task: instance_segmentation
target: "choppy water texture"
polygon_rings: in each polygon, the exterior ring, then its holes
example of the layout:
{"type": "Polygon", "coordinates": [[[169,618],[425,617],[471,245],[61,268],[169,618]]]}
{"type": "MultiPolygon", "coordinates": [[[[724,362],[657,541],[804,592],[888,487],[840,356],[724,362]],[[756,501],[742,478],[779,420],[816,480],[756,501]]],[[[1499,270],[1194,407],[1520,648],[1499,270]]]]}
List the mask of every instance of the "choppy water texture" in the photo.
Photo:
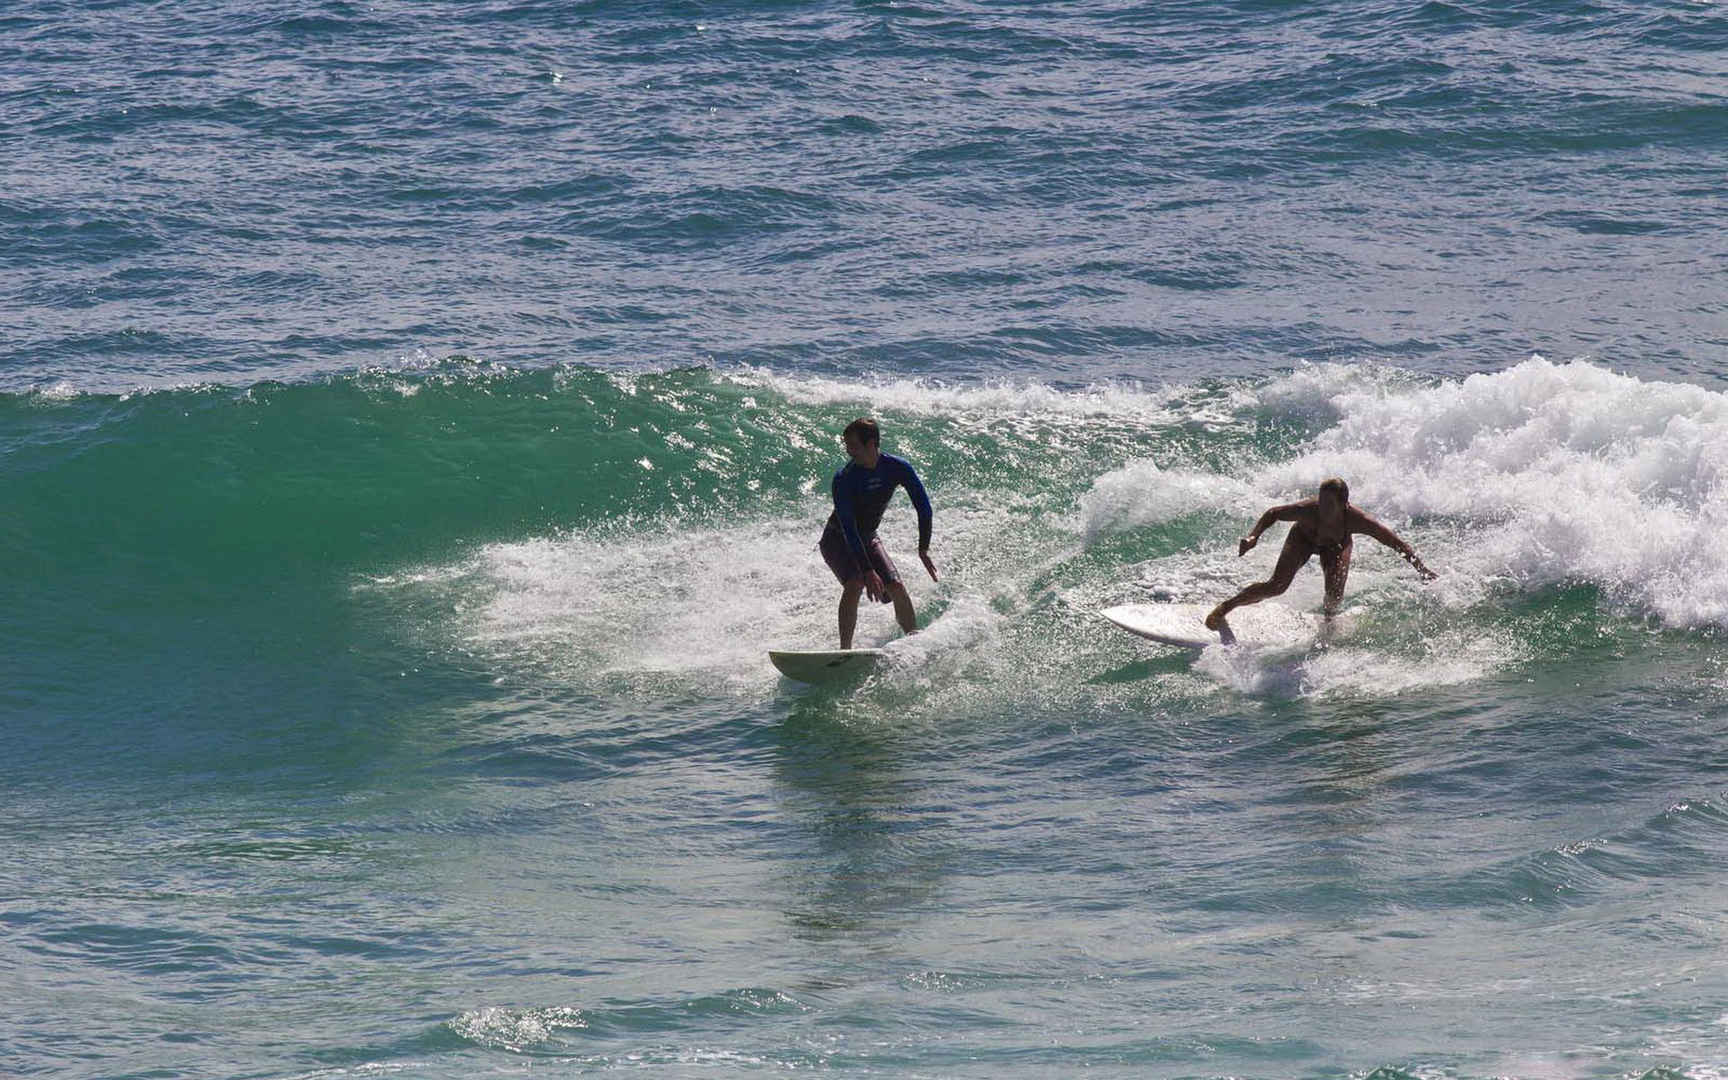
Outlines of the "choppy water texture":
{"type": "MultiPolygon", "coordinates": [[[[1710,1080],[1728,1075],[1728,975],[1724,975],[1728,654],[1728,318],[1721,293],[1727,19],[1716,4],[1156,5],[69,4],[24,0],[0,14],[0,536],[11,572],[0,583],[0,1073],[60,1077],[884,1076],[1710,1080]],[[1181,654],[1119,634],[1095,615],[1115,602],[1211,600],[1268,571],[1276,543],[1237,559],[1234,542],[1258,512],[1336,472],[1442,574],[1426,587],[1389,551],[1359,547],[1344,631],[1314,646],[1181,654]],[[879,607],[860,627],[888,661],[860,684],[816,691],[778,680],[762,651],[831,641],[836,589],[814,550],[843,423],[870,412],[933,491],[941,582],[909,578],[926,630],[901,641],[879,607]]],[[[913,515],[900,503],[883,532],[910,572],[913,515]]],[[[1318,605],[1318,571],[1306,570],[1287,602],[1318,605]]]]}

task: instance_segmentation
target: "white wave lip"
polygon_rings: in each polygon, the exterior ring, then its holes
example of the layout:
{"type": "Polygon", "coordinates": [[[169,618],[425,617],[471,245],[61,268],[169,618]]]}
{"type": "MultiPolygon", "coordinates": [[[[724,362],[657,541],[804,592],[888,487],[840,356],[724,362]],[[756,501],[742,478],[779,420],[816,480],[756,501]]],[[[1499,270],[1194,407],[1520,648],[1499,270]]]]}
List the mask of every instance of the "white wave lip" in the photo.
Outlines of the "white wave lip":
{"type": "MultiPolygon", "coordinates": [[[[1535,357],[1506,371],[1425,388],[1341,379],[1326,386],[1339,423],[1318,437],[1311,452],[1261,470],[1250,482],[1263,491],[1303,491],[1324,475],[1344,475],[1352,485],[1352,499],[1384,517],[1449,519],[1459,536],[1447,555],[1451,570],[1485,581],[1503,580],[1521,588],[1574,584],[1594,584],[1614,601],[1678,629],[1728,625],[1728,549],[1720,542],[1728,521],[1728,395],[1685,384],[1641,381],[1584,361],[1557,364],[1535,357]]],[[[1269,398],[1300,390],[1289,382],[1268,387],[1269,398]]],[[[1306,374],[1304,388],[1327,384],[1306,374]]]]}
{"type": "Polygon", "coordinates": [[[746,367],[717,376],[745,385],[766,387],[790,402],[819,405],[855,403],[879,410],[890,410],[907,414],[1004,419],[1026,417],[1079,420],[1107,419],[1148,424],[1214,419],[1222,422],[1226,416],[1197,409],[1186,387],[1170,387],[1156,392],[1138,383],[1098,384],[1079,390],[1062,390],[1039,382],[988,381],[976,384],[952,385],[922,377],[871,381],[829,379],[816,376],[779,374],[762,368],[746,367]]]}

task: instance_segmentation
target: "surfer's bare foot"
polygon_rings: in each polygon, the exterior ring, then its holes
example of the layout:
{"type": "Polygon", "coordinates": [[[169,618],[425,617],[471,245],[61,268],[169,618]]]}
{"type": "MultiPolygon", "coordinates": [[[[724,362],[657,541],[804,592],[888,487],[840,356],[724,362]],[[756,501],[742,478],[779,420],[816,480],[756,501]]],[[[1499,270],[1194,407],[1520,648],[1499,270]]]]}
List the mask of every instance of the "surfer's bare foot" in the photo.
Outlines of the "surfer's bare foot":
{"type": "Polygon", "coordinates": [[[1224,621],[1225,613],[1221,606],[1208,613],[1204,620],[1204,624],[1207,629],[1215,631],[1220,631],[1224,626],[1224,621]]]}

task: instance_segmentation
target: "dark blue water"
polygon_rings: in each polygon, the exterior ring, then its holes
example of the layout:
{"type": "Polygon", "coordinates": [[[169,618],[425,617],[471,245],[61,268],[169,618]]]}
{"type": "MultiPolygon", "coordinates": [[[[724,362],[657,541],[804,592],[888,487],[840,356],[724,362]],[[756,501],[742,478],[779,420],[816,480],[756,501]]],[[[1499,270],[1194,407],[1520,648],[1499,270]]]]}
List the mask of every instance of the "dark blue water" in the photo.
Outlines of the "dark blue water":
{"type": "MultiPolygon", "coordinates": [[[[86,1078],[587,1075],[1123,1076],[1461,1080],[1728,1077],[1721,866],[1728,855],[1728,555],[1728,305],[1723,301],[1728,19],[1714,3],[1157,4],[16,3],[0,7],[0,606],[0,1074],[86,1078]],[[1212,602],[1270,570],[1276,544],[1235,557],[1255,516],[1335,473],[1442,574],[1431,586],[1364,540],[1343,631],[1331,641],[1190,655],[1122,635],[1095,613],[1124,601],[1212,602]],[[859,638],[890,649],[876,676],[825,690],[779,680],[763,651],[831,643],[837,590],[815,552],[842,426],[869,413],[935,498],[938,584],[918,573],[907,506],[885,519],[925,629],[899,642],[885,610],[865,611],[859,638]]],[[[1308,568],[1284,602],[1317,608],[1320,574],[1308,568]]]]}
{"type": "Polygon", "coordinates": [[[26,4],[6,16],[4,112],[5,377],[14,388],[66,380],[78,387],[291,378],[461,353],[518,365],[767,363],[782,369],[1093,379],[1115,375],[1254,374],[1302,359],[1388,359],[1427,372],[1498,370],[1535,350],[1712,379],[1727,329],[1719,295],[1723,15],[1711,4],[1319,7],[1268,3],[1062,6],[457,4],[26,4]]]}

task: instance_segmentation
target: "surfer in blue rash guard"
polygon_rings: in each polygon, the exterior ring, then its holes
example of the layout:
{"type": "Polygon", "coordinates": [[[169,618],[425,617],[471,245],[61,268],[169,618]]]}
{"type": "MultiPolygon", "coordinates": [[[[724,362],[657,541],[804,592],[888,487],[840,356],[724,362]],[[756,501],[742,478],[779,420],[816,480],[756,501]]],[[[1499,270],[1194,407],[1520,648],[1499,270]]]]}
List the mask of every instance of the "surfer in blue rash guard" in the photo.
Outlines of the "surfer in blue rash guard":
{"type": "Polygon", "coordinates": [[[910,597],[876,530],[896,487],[904,487],[918,514],[919,557],[934,582],[938,573],[929,552],[932,526],[932,507],[914,467],[901,458],[881,452],[879,427],[874,420],[859,418],[845,427],[842,437],[850,462],[835,474],[831,487],[834,506],[818,545],[825,561],[843,587],[837,615],[841,649],[851,649],[861,592],[875,601],[893,604],[898,624],[907,635],[917,631],[915,611],[910,597]]]}
{"type": "Polygon", "coordinates": [[[1353,534],[1365,534],[1402,555],[1426,581],[1438,576],[1425,565],[1408,543],[1368,514],[1350,504],[1348,484],[1336,476],[1321,482],[1316,497],[1270,508],[1261,516],[1248,536],[1240,539],[1238,557],[1255,547],[1261,534],[1279,520],[1292,523],[1270,579],[1249,586],[1213,609],[1205,619],[1206,628],[1222,632],[1228,613],[1236,607],[1253,604],[1286,592],[1297,570],[1317,553],[1321,558],[1325,595],[1323,610],[1327,618],[1337,613],[1350,567],[1353,534]]]}

